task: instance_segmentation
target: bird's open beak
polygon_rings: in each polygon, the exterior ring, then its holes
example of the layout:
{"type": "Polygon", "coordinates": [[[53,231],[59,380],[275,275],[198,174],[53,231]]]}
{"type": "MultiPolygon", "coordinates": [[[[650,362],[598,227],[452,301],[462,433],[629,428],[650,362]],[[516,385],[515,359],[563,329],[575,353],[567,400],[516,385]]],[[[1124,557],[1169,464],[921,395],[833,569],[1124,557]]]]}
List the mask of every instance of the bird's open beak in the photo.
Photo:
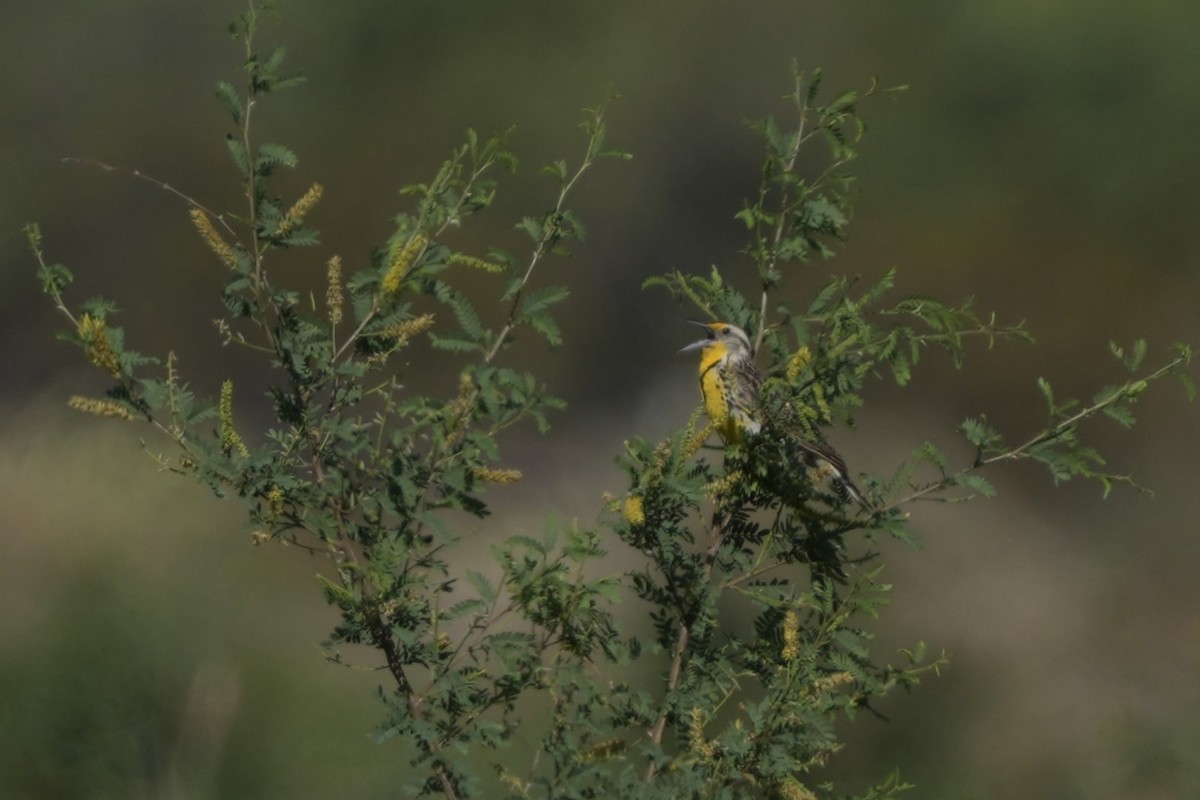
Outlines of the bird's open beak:
{"type": "Polygon", "coordinates": [[[679,353],[689,352],[695,350],[700,349],[712,343],[712,332],[708,323],[695,320],[688,320],[689,323],[702,327],[706,329],[707,335],[704,339],[694,342],[682,348],[679,353]]]}

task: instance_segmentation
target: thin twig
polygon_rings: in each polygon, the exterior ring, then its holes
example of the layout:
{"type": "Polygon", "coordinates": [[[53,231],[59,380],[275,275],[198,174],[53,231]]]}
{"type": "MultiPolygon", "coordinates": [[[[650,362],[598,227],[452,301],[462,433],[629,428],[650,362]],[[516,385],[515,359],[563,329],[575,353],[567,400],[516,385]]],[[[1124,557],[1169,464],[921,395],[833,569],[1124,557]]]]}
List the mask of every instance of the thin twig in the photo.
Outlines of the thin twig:
{"type": "Polygon", "coordinates": [[[1079,423],[1128,396],[1134,385],[1155,380],[1173,371],[1187,360],[1179,356],[1143,378],[1127,382],[1105,399],[1097,402],[1031,437],[1023,443],[1009,450],[994,454],[986,458],[978,458],[971,464],[954,473],[914,491],[875,510],[875,516],[923,498],[955,484],[959,477],[992,464],[1029,457],[1029,451],[1038,445],[1055,439],[1068,432],[1079,423]]]}
{"type": "Polygon", "coordinates": [[[124,174],[152,184],[165,191],[176,196],[192,207],[199,209],[222,225],[228,233],[237,238],[237,232],[221,214],[214,211],[191,196],[164,181],[149,175],[137,169],[114,166],[98,160],[74,157],[65,157],[61,161],[66,164],[93,166],[98,168],[105,172],[124,174]]]}

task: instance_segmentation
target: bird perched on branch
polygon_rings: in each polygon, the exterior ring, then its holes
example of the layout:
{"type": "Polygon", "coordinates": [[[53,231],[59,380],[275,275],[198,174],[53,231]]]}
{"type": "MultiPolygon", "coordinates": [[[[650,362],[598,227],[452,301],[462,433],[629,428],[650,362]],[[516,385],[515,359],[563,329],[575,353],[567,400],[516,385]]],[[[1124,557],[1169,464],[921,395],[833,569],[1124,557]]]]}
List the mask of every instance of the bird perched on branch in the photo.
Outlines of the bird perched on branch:
{"type": "MultiPolygon", "coordinates": [[[[699,380],[706,413],[712,423],[726,443],[742,443],[755,438],[768,426],[786,435],[786,444],[798,449],[815,483],[829,480],[838,496],[844,501],[853,500],[869,509],[861,492],[855,485],[841,456],[825,441],[804,437],[798,420],[791,424],[786,420],[768,420],[763,418],[762,389],[762,375],[753,362],[753,347],[747,333],[738,326],[723,322],[704,323],[692,321],[705,330],[705,338],[684,347],[680,352],[700,351],[699,380]]],[[[774,413],[788,413],[782,409],[774,413]]]]}

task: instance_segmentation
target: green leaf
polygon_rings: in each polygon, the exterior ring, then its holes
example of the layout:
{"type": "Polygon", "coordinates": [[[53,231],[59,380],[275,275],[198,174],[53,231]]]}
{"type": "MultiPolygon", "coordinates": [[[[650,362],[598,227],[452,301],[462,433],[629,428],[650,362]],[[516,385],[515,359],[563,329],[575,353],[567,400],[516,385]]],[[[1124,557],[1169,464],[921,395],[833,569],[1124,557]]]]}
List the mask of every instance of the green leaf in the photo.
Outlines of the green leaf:
{"type": "Polygon", "coordinates": [[[1132,352],[1126,364],[1127,368],[1132,372],[1137,370],[1143,362],[1147,351],[1147,343],[1145,339],[1137,339],[1134,343],[1132,352]]]}
{"type": "Polygon", "coordinates": [[[833,278],[826,283],[817,293],[813,298],[808,308],[808,313],[812,315],[820,314],[825,311],[836,294],[846,286],[841,278],[833,278]]]}
{"type": "MultiPolygon", "coordinates": [[[[94,296],[83,301],[80,305],[81,309],[92,317],[101,320],[105,320],[119,310],[113,301],[100,296],[94,296]]],[[[111,334],[114,330],[120,329],[110,329],[111,334]]]]}
{"type": "Polygon", "coordinates": [[[562,338],[560,330],[555,320],[548,315],[542,314],[527,317],[526,321],[533,329],[539,333],[553,346],[557,346],[562,344],[562,338]]]}
{"type": "Polygon", "coordinates": [[[244,177],[250,174],[250,166],[246,151],[241,141],[230,134],[226,136],[226,143],[235,164],[244,177]]]}
{"type": "Polygon", "coordinates": [[[858,92],[854,90],[846,90],[836,97],[826,108],[832,111],[846,111],[851,109],[858,98],[858,92]]]}
{"type": "Polygon", "coordinates": [[[888,361],[892,371],[893,378],[898,386],[906,386],[912,377],[911,364],[908,359],[896,355],[888,361]]]}
{"type": "Polygon", "coordinates": [[[539,242],[543,239],[545,232],[543,221],[533,217],[524,217],[521,222],[516,225],[516,228],[526,233],[534,242],[539,242]]]}
{"type": "Polygon", "coordinates": [[[286,48],[282,46],[277,46],[270,53],[263,63],[264,68],[272,72],[276,72],[281,65],[286,55],[286,48]]]}
{"type": "Polygon", "coordinates": [[[448,297],[447,302],[450,306],[464,334],[471,340],[477,342],[484,337],[484,328],[476,310],[465,297],[457,293],[453,293],[448,297]]]}
{"type": "Polygon", "coordinates": [[[498,596],[497,589],[487,578],[484,573],[473,570],[466,570],[467,582],[478,591],[480,599],[490,606],[495,602],[498,596]]]}
{"type": "Polygon", "coordinates": [[[266,174],[269,169],[277,166],[296,167],[300,161],[293,151],[283,145],[272,143],[264,143],[259,146],[255,166],[260,174],[266,174]]]}
{"type": "Polygon", "coordinates": [[[505,544],[511,549],[515,551],[521,548],[527,549],[541,556],[545,556],[548,551],[542,541],[528,535],[522,534],[515,534],[506,539],[505,544]]]}
{"type": "Polygon", "coordinates": [[[1134,343],[1129,354],[1127,356],[1124,350],[1114,342],[1109,342],[1110,350],[1115,357],[1120,360],[1127,370],[1132,373],[1137,371],[1141,365],[1147,352],[1147,342],[1143,339],[1137,339],[1134,343]]]}
{"type": "Polygon", "coordinates": [[[542,173],[555,178],[561,181],[566,179],[568,168],[565,160],[559,160],[542,168],[542,173]]]}
{"type": "Polygon", "coordinates": [[[42,282],[43,292],[55,295],[61,294],[75,278],[68,268],[60,264],[53,264],[47,266],[39,272],[42,282]]]}
{"type": "MultiPolygon", "coordinates": [[[[824,77],[823,69],[819,68],[813,70],[812,76],[805,99],[805,105],[808,107],[813,107],[824,77]]],[[[802,75],[798,74],[796,79],[802,80],[802,75]]]]}
{"type": "Polygon", "coordinates": [[[823,196],[818,196],[805,202],[801,208],[800,220],[804,228],[810,231],[840,237],[848,220],[840,207],[823,196]]]}
{"type": "Polygon", "coordinates": [[[484,611],[486,608],[486,603],[483,599],[477,598],[470,598],[459,602],[442,612],[442,616],[448,620],[458,619],[471,614],[484,611]]]}
{"type": "Polygon", "coordinates": [[[915,458],[919,461],[924,461],[930,463],[941,471],[945,471],[946,461],[944,456],[937,447],[927,440],[914,454],[915,458]]]}
{"type": "Polygon", "coordinates": [[[482,348],[478,342],[451,334],[446,334],[430,333],[430,341],[432,346],[437,349],[455,352],[482,352],[482,348]]]}
{"type": "Polygon", "coordinates": [[[1184,389],[1185,395],[1188,402],[1194,402],[1197,396],[1197,389],[1195,381],[1186,372],[1180,372],[1176,374],[1184,389]]]}
{"type": "Polygon", "coordinates": [[[303,227],[292,231],[285,236],[272,240],[281,246],[290,247],[299,247],[314,246],[320,243],[319,232],[313,229],[303,227]]]}
{"type": "Polygon", "coordinates": [[[974,445],[981,451],[993,449],[1001,440],[1000,435],[986,424],[986,418],[975,419],[967,418],[959,425],[960,429],[969,442],[974,445]]]}
{"type": "Polygon", "coordinates": [[[224,81],[221,81],[216,84],[215,91],[216,96],[229,113],[236,125],[241,125],[244,117],[244,109],[241,100],[236,91],[230,84],[224,81]]]}
{"type": "Polygon", "coordinates": [[[563,286],[550,286],[531,292],[523,298],[521,309],[521,316],[527,316],[539,313],[554,304],[566,299],[570,294],[570,290],[563,286]]]}
{"type": "Polygon", "coordinates": [[[739,212],[735,213],[734,218],[743,222],[748,230],[753,230],[757,222],[760,220],[761,216],[755,207],[746,205],[739,212]]]}
{"type": "Polygon", "coordinates": [[[275,91],[282,89],[293,88],[302,84],[308,79],[304,76],[299,74],[293,74],[276,79],[272,85],[272,90],[275,91]]]}
{"type": "Polygon", "coordinates": [[[1136,419],[1129,404],[1124,402],[1117,402],[1104,407],[1103,411],[1105,415],[1113,419],[1124,427],[1131,427],[1135,424],[1136,419]]]}
{"type": "Polygon", "coordinates": [[[1037,378],[1037,384],[1046,402],[1048,410],[1051,414],[1055,414],[1056,408],[1052,387],[1048,381],[1041,377],[1037,378]]]}
{"type": "Polygon", "coordinates": [[[977,493],[985,497],[992,497],[996,495],[996,491],[989,481],[977,474],[964,472],[954,476],[954,483],[977,493]]]}

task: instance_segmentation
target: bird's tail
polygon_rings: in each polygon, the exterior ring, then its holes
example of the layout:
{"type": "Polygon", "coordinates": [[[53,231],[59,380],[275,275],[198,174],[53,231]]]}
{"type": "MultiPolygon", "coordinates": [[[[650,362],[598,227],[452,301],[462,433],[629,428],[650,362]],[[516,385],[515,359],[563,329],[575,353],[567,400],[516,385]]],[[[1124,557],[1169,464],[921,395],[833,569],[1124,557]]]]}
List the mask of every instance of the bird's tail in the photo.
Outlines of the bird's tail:
{"type": "Polygon", "coordinates": [[[842,457],[825,441],[806,441],[796,438],[796,443],[804,453],[805,459],[820,480],[828,478],[838,498],[844,503],[856,502],[869,513],[873,510],[862,492],[853,481],[842,457]]]}
{"type": "Polygon", "coordinates": [[[861,491],[847,475],[843,474],[837,474],[832,477],[831,481],[835,491],[840,500],[844,503],[854,502],[862,506],[867,512],[871,512],[873,509],[861,491]]]}

